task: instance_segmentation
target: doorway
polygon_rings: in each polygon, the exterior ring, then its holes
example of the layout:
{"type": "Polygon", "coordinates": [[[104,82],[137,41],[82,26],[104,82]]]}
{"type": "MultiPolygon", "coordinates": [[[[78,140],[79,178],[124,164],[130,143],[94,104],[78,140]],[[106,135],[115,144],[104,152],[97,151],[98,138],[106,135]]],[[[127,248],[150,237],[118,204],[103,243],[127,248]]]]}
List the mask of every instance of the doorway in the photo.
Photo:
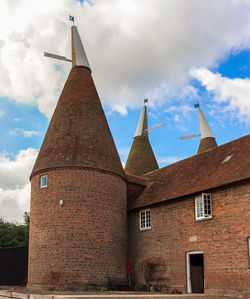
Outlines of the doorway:
{"type": "Polygon", "coordinates": [[[190,293],[204,293],[204,258],[203,251],[194,251],[192,252],[188,252],[186,256],[187,262],[187,292],[190,293]]]}

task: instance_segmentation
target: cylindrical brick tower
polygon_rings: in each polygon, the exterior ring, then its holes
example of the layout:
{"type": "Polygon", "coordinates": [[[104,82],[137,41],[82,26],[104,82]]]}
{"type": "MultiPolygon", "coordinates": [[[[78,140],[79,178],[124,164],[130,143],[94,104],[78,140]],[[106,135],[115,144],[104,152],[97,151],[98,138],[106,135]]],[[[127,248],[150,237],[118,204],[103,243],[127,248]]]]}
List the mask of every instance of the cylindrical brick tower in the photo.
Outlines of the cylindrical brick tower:
{"type": "Polygon", "coordinates": [[[110,279],[126,280],[126,183],[121,163],[100,102],[92,77],[90,68],[76,27],[72,26],[72,62],[73,66],[60,97],[30,177],[31,181],[31,213],[28,276],[28,289],[84,289],[93,286],[107,286],[110,279]]]}

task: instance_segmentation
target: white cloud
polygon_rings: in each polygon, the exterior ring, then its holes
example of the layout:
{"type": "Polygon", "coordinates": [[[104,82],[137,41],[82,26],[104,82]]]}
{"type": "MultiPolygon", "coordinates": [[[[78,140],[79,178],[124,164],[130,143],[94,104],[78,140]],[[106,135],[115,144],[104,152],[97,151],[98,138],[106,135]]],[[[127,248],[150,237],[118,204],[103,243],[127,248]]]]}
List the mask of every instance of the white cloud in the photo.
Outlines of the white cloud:
{"type": "Polygon", "coordinates": [[[58,98],[59,92],[70,68],[69,64],[42,57],[45,50],[60,55],[70,56],[70,24],[67,20],[69,13],[75,16],[76,23],[82,37],[101,99],[115,110],[126,115],[126,107],[140,106],[144,97],[149,97],[155,105],[159,105],[168,99],[168,90],[185,87],[189,79],[189,70],[193,67],[209,67],[215,64],[232,50],[236,50],[249,47],[250,27],[249,11],[250,7],[249,1],[241,0],[231,0],[209,1],[191,0],[187,1],[179,0],[171,1],[157,0],[157,6],[155,0],[93,0],[91,5],[85,1],[81,4],[74,0],[46,0],[42,1],[26,0],[14,1],[2,0],[0,15],[0,61],[1,67],[0,96],[6,96],[22,102],[37,104],[41,112],[51,116],[58,98]],[[54,65],[60,63],[60,68],[54,65]]]}
{"type": "Polygon", "coordinates": [[[203,86],[205,86],[207,90],[215,93],[214,101],[220,104],[223,103],[222,108],[220,105],[219,109],[221,109],[229,115],[234,118],[240,119],[243,123],[250,124],[250,78],[243,79],[239,78],[232,79],[225,77],[223,77],[218,73],[215,74],[207,69],[201,68],[191,70],[192,77],[193,76],[198,80],[199,80],[203,86]]]}
{"type": "Polygon", "coordinates": [[[5,220],[13,222],[22,222],[23,220],[23,215],[25,211],[29,211],[30,209],[30,184],[25,184],[24,186],[16,188],[17,189],[4,189],[0,188],[0,218],[2,218],[5,220]]]}
{"type": "MultiPolygon", "coordinates": [[[[195,111],[194,107],[189,105],[184,102],[186,101],[181,101],[178,106],[176,105],[169,106],[168,108],[164,110],[164,113],[166,113],[167,120],[169,123],[169,119],[173,119],[176,127],[180,130],[183,131],[187,131],[188,128],[191,121],[193,124],[193,119],[195,111]]],[[[198,117],[196,116],[195,116],[196,118],[198,117]]]]}
{"type": "Polygon", "coordinates": [[[23,135],[23,137],[29,138],[33,136],[35,136],[41,134],[40,132],[32,130],[25,130],[21,128],[14,128],[14,129],[8,132],[8,134],[12,136],[23,135]]]}
{"type": "Polygon", "coordinates": [[[157,158],[158,162],[161,164],[172,164],[176,162],[184,159],[184,157],[172,156],[160,156],[158,157],[157,158]]]}
{"type": "Polygon", "coordinates": [[[35,136],[41,134],[40,132],[32,130],[23,130],[22,132],[24,137],[30,137],[35,136]]]}
{"type": "Polygon", "coordinates": [[[25,211],[29,211],[30,189],[29,179],[28,179],[35,161],[38,151],[33,148],[27,148],[29,149],[22,150],[18,153],[14,160],[10,159],[7,153],[0,154],[0,178],[1,176],[0,185],[0,219],[2,216],[3,219],[13,221],[22,221],[22,216],[25,211]]]}
{"type": "Polygon", "coordinates": [[[0,178],[1,176],[0,184],[0,188],[14,188],[24,186],[27,182],[36,158],[37,154],[37,150],[33,148],[29,148],[24,150],[19,151],[19,152],[15,158],[15,160],[11,160],[6,153],[0,154],[0,178]]]}
{"type": "MultiPolygon", "coordinates": [[[[1,77],[0,88],[0,95],[8,97],[24,103],[36,103],[39,107],[40,111],[47,115],[51,115],[55,105],[58,92],[62,85],[62,77],[65,75],[63,70],[54,67],[53,62],[43,57],[43,53],[47,48],[59,51],[66,48],[68,39],[65,35],[66,27],[66,23],[61,20],[62,10],[60,7],[60,1],[47,1],[48,3],[36,1],[9,1],[5,0],[1,1],[0,24],[0,58],[1,68],[0,73],[1,77]]],[[[68,1],[64,0],[64,11],[66,16],[67,8],[67,3],[71,4],[74,1],[68,1]]]]}
{"type": "Polygon", "coordinates": [[[189,113],[195,111],[193,110],[195,109],[190,106],[186,104],[181,105],[183,106],[171,106],[163,111],[166,113],[175,112],[176,112],[182,113],[183,116],[187,117],[189,113]]]}
{"type": "Polygon", "coordinates": [[[121,115],[125,115],[127,114],[127,110],[125,104],[123,105],[122,103],[121,105],[113,104],[112,107],[113,111],[119,112],[121,115]]]}
{"type": "Polygon", "coordinates": [[[174,121],[178,123],[179,121],[180,123],[180,116],[181,118],[180,114],[175,114],[174,117],[174,121]]]}
{"type": "Polygon", "coordinates": [[[5,111],[1,109],[0,110],[0,118],[4,116],[5,115],[5,111]]]}

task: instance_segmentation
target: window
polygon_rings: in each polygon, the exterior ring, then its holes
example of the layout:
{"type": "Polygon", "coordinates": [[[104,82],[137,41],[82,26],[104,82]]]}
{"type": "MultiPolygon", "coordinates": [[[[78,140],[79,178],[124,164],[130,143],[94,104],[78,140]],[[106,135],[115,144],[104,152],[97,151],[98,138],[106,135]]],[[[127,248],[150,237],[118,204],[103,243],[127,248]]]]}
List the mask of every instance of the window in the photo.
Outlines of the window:
{"type": "Polygon", "coordinates": [[[43,175],[45,176],[41,176],[40,179],[40,188],[48,187],[47,186],[47,175],[43,175]]]}
{"type": "Polygon", "coordinates": [[[140,212],[140,230],[144,230],[152,228],[151,227],[151,212],[148,208],[148,210],[144,210],[140,212]]]}
{"type": "Polygon", "coordinates": [[[196,197],[195,198],[195,212],[196,220],[211,218],[212,216],[212,205],[211,194],[206,193],[202,193],[202,194],[196,197]]]}

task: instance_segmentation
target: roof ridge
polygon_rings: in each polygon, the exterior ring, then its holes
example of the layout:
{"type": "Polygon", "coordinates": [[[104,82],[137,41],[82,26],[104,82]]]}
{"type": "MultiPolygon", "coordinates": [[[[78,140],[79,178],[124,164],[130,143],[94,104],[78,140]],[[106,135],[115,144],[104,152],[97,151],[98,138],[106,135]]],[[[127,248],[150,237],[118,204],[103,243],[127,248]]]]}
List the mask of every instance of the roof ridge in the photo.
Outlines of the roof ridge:
{"type": "Polygon", "coordinates": [[[147,177],[147,176],[157,172],[159,172],[164,169],[168,167],[170,167],[177,164],[187,160],[190,159],[201,157],[201,156],[209,153],[213,151],[217,151],[226,146],[230,143],[233,143],[241,139],[245,138],[250,137],[250,134],[249,134],[242,136],[237,138],[237,139],[232,140],[217,146],[217,147],[212,148],[207,150],[206,151],[199,154],[196,154],[170,164],[158,169],[152,171],[147,173],[143,174],[143,177],[147,177]]]}
{"type": "Polygon", "coordinates": [[[153,172],[145,174],[143,177],[151,179],[152,184],[148,184],[142,196],[130,203],[129,208],[138,208],[165,201],[179,198],[183,198],[191,194],[203,192],[228,185],[245,181],[250,179],[250,157],[249,153],[250,139],[250,134],[248,134],[226,143],[220,146],[200,154],[184,159],[153,172]]]}

